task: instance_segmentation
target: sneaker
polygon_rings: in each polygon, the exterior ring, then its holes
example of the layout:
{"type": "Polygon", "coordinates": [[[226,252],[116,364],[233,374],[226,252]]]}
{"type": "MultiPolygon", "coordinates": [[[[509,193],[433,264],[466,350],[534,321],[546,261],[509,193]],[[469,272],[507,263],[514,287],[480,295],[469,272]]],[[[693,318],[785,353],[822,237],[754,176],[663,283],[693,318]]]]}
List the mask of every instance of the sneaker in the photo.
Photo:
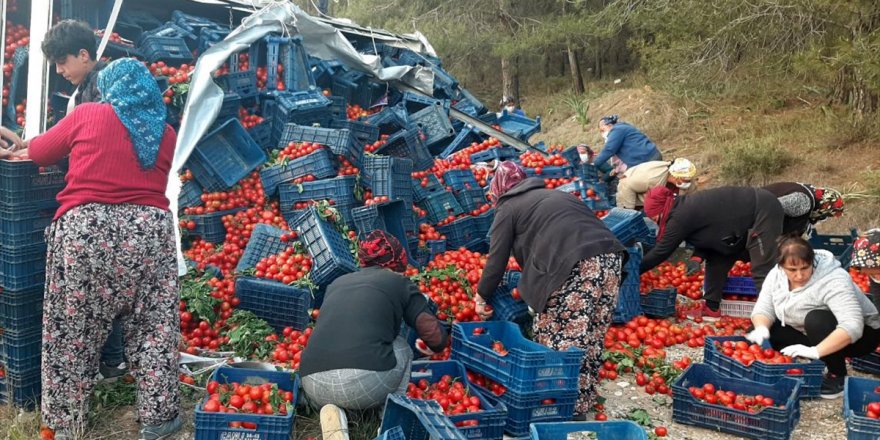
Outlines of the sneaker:
{"type": "Polygon", "coordinates": [[[701,315],[703,320],[707,322],[713,322],[717,321],[721,318],[721,314],[720,310],[712,310],[704,301],[701,311],[701,315]]]}
{"type": "Polygon", "coordinates": [[[125,375],[128,371],[126,363],[121,363],[115,366],[111,366],[101,362],[99,365],[99,374],[98,381],[105,380],[115,379],[125,375]]]}
{"type": "Polygon", "coordinates": [[[828,374],[823,379],[820,394],[822,399],[836,399],[841,397],[844,393],[845,376],[837,376],[832,374],[828,374]]]}
{"type": "Polygon", "coordinates": [[[348,424],[346,414],[342,409],[332,404],[328,404],[321,407],[320,416],[321,428],[324,440],[349,440],[348,424]]]}
{"type": "Polygon", "coordinates": [[[165,422],[159,425],[145,425],[140,431],[138,439],[141,440],[157,440],[166,439],[181,430],[183,422],[179,414],[173,419],[165,422]]]}

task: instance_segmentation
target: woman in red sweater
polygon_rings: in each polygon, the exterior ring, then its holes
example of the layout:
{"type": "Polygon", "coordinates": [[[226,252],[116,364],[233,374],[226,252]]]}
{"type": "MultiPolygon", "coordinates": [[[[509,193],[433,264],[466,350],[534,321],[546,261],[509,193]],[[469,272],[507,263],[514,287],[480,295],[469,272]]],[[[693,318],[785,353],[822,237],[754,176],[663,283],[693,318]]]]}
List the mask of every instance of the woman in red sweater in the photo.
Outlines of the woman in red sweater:
{"type": "Polygon", "coordinates": [[[91,391],[95,385],[101,347],[111,329],[113,318],[121,317],[126,338],[126,352],[139,389],[138,412],[142,426],[139,439],[152,440],[166,438],[181,427],[177,374],[179,329],[178,292],[173,221],[164,192],[169,175],[176,139],[175,131],[164,123],[166,112],[158,86],[144,66],[134,59],[119,59],[99,73],[98,86],[104,101],[81,105],[44,134],[30,141],[27,149],[12,153],[0,149],[0,159],[14,155],[28,157],[39,165],[50,165],[69,155],[67,186],[56,196],[60,205],[47,232],[47,258],[43,326],[42,363],[42,415],[44,423],[55,432],[55,440],[70,439],[85,426],[91,391]]]}

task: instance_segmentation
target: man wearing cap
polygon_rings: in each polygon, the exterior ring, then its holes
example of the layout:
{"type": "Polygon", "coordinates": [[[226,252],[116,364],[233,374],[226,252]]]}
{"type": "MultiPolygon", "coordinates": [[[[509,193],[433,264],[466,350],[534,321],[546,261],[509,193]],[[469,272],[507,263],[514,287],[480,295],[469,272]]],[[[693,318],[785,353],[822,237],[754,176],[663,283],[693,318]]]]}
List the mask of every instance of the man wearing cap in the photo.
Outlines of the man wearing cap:
{"type": "Polygon", "coordinates": [[[693,193],[696,189],[694,179],[696,175],[696,167],[690,160],[682,158],[678,158],[673,161],[649,161],[628,169],[624,173],[620,178],[616,197],[617,207],[629,209],[640,209],[644,204],[645,194],[653,188],[665,185],[677,196],[693,193]]]}

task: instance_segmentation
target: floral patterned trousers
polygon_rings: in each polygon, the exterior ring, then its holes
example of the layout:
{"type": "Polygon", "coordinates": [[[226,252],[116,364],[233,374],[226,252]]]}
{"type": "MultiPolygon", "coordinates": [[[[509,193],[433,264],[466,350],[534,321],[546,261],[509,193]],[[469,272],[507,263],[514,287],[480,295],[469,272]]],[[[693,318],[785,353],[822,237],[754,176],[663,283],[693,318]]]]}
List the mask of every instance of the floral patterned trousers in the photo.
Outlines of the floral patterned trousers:
{"type": "Polygon", "coordinates": [[[533,328],[537,342],[558,351],[573,347],[582,348],[585,352],[580,369],[579,382],[579,394],[575,409],[575,414],[583,414],[591,410],[596,400],[596,387],[598,383],[598,373],[604,348],[604,337],[611,322],[621,280],[622,254],[603,254],[579,262],[574,268],[562,287],[552,293],[548,299],[545,310],[537,315],[534,321],[533,328]]]}
{"type": "Polygon", "coordinates": [[[179,409],[178,369],[179,299],[172,215],[158,208],[128,204],[88,204],[73,208],[51,224],[47,231],[47,258],[43,324],[42,367],[42,415],[44,423],[52,429],[81,432],[86,423],[90,396],[97,380],[100,352],[115,317],[122,320],[129,366],[138,386],[137,408],[141,424],[159,424],[177,416],[179,409]]]}

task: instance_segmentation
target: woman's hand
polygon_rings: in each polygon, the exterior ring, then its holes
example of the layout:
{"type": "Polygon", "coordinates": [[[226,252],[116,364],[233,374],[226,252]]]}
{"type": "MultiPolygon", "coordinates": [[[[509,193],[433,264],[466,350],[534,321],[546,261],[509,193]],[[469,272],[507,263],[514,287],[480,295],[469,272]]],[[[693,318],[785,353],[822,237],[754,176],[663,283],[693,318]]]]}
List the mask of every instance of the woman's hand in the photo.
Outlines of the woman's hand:
{"type": "Polygon", "coordinates": [[[797,344],[784,347],[781,351],[782,354],[793,358],[795,357],[799,357],[816,360],[820,358],[820,356],[817,347],[810,347],[799,344],[797,344]]]}
{"type": "Polygon", "coordinates": [[[493,313],[493,310],[491,306],[487,304],[483,298],[477,293],[474,298],[475,306],[475,310],[478,315],[484,321],[490,319],[493,313]]]}
{"type": "Polygon", "coordinates": [[[9,129],[5,127],[0,127],[0,145],[1,149],[7,149],[13,151],[21,149],[26,148],[26,144],[16,133],[9,129]]]}

